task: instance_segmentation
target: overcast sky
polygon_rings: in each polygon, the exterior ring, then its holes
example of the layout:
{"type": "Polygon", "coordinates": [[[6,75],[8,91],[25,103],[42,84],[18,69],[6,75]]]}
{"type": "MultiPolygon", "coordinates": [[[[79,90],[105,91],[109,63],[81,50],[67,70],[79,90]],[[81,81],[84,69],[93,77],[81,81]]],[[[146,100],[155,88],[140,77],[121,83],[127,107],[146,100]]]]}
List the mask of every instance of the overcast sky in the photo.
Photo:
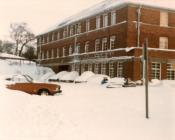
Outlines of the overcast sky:
{"type": "Polygon", "coordinates": [[[9,36],[9,27],[10,23],[19,22],[26,22],[34,33],[37,34],[48,28],[53,25],[54,25],[65,18],[77,13],[78,12],[87,8],[104,0],[0,0],[0,39],[4,40],[8,38],[9,36]]]}

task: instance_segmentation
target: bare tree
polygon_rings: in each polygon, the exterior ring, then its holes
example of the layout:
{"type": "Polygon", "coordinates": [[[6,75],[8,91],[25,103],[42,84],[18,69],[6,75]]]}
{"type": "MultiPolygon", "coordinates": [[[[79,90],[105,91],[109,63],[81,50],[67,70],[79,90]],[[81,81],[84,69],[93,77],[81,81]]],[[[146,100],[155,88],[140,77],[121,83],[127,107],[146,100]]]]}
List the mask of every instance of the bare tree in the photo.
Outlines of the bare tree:
{"type": "Polygon", "coordinates": [[[9,41],[0,41],[0,52],[11,54],[12,54],[14,47],[14,43],[13,43],[9,41]]]}
{"type": "Polygon", "coordinates": [[[27,49],[23,55],[23,56],[29,60],[33,60],[37,58],[36,53],[36,49],[32,46],[28,46],[27,49]]]}
{"type": "Polygon", "coordinates": [[[27,25],[27,23],[12,23],[10,26],[11,31],[10,34],[11,38],[15,41],[15,55],[17,55],[21,56],[24,48],[25,47],[32,41],[35,39],[35,35],[31,32],[27,25]]]}

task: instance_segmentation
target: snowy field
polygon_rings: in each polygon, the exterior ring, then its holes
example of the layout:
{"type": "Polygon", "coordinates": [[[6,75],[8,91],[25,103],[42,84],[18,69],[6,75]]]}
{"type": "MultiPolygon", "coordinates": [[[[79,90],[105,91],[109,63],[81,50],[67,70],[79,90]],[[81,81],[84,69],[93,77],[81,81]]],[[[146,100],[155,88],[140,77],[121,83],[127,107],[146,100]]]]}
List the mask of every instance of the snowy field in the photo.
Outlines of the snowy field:
{"type": "MultiPolygon", "coordinates": [[[[149,92],[150,106],[150,120],[145,119],[145,102],[144,87],[140,86],[132,88],[124,88],[120,87],[114,88],[106,88],[106,86],[91,82],[78,84],[72,83],[59,83],[63,91],[61,95],[55,96],[43,96],[31,95],[18,91],[13,91],[5,88],[6,83],[2,80],[0,80],[0,140],[175,140],[175,81],[155,81],[150,84],[149,92]]],[[[1,63],[6,71],[10,71],[9,67],[5,66],[5,62],[1,63]]],[[[20,69],[26,72],[29,66],[25,67],[25,63],[20,69]]],[[[16,66],[10,64],[12,70],[16,66]]],[[[0,71],[1,76],[3,76],[2,72],[0,71]]]]}

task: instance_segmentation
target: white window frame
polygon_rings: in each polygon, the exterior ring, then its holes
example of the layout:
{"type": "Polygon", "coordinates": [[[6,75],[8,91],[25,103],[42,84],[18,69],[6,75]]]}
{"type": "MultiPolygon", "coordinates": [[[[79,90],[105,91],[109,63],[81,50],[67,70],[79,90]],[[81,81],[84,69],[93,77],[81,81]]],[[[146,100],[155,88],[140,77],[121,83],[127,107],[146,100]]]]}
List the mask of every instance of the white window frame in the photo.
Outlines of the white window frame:
{"type": "Polygon", "coordinates": [[[53,60],[54,56],[54,49],[51,49],[51,57],[53,60]]]}
{"type": "Polygon", "coordinates": [[[92,71],[92,64],[88,64],[88,71],[92,71]]]}
{"type": "Polygon", "coordinates": [[[74,53],[77,54],[81,53],[80,52],[80,43],[77,43],[77,45],[75,47],[74,53]]]}
{"type": "Polygon", "coordinates": [[[88,40],[85,44],[85,53],[88,53],[89,51],[89,42],[88,40]]]}
{"type": "Polygon", "coordinates": [[[159,40],[159,48],[162,49],[168,49],[168,37],[160,37],[159,40]]]}
{"type": "Polygon", "coordinates": [[[99,73],[99,63],[95,63],[94,66],[94,73],[97,74],[99,73]]]}
{"type": "Polygon", "coordinates": [[[81,74],[85,72],[85,64],[81,64],[81,74]]]}
{"type": "Polygon", "coordinates": [[[46,54],[46,59],[49,59],[49,51],[47,49],[46,54]]]}
{"type": "Polygon", "coordinates": [[[102,17],[98,16],[96,18],[96,29],[99,29],[101,26],[101,18],[102,17]]]}
{"type": "Polygon", "coordinates": [[[108,50],[108,43],[107,38],[103,38],[102,41],[102,51],[104,51],[108,50]]]}
{"type": "Polygon", "coordinates": [[[152,70],[151,74],[151,78],[154,79],[161,79],[161,63],[157,62],[152,62],[151,67],[151,72],[152,70]],[[158,65],[159,67],[160,68],[157,67],[158,65]],[[153,67],[153,65],[154,65],[154,66],[153,67]],[[158,76],[157,77],[157,75],[158,75],[158,76]]]}
{"type": "Polygon", "coordinates": [[[107,27],[108,25],[108,14],[104,14],[103,17],[103,27],[107,27]]]}
{"type": "Polygon", "coordinates": [[[59,48],[57,48],[57,58],[59,58],[59,48]]]}
{"type": "Polygon", "coordinates": [[[169,22],[168,24],[169,20],[169,17],[168,12],[164,11],[160,11],[160,26],[167,27],[168,27],[168,26],[169,22]]]}
{"type": "Polygon", "coordinates": [[[101,74],[106,75],[106,63],[101,63],[101,74]]]}
{"type": "Polygon", "coordinates": [[[115,25],[116,23],[116,11],[112,11],[111,14],[111,25],[115,25]]]}
{"type": "Polygon", "coordinates": [[[66,47],[63,47],[63,57],[67,56],[66,55],[66,47]]]}
{"type": "Polygon", "coordinates": [[[118,62],[117,65],[117,77],[122,78],[123,76],[123,62],[118,62]]]}
{"type": "Polygon", "coordinates": [[[88,18],[86,21],[86,32],[90,31],[90,20],[88,18]]]}
{"type": "Polygon", "coordinates": [[[111,62],[109,64],[109,75],[112,79],[114,76],[114,64],[115,63],[111,62]]]}
{"type": "Polygon", "coordinates": [[[70,26],[70,30],[69,33],[70,31],[70,36],[73,36],[74,34],[74,25],[72,25],[70,26]]]}
{"type": "Polygon", "coordinates": [[[72,45],[70,45],[69,50],[69,55],[72,55],[73,53],[73,49],[72,45]]]}
{"type": "Polygon", "coordinates": [[[58,32],[57,35],[57,40],[60,40],[60,32],[58,32]]]}
{"type": "Polygon", "coordinates": [[[110,39],[110,49],[114,49],[116,44],[116,36],[111,36],[110,39]]]}
{"type": "Polygon", "coordinates": [[[100,51],[101,50],[100,45],[100,39],[96,39],[95,42],[95,52],[100,51]]]}
{"type": "Polygon", "coordinates": [[[52,34],[52,41],[54,41],[54,31],[52,34]]]}
{"type": "Polygon", "coordinates": [[[175,80],[175,64],[171,63],[168,63],[167,66],[167,79],[170,80],[175,80]]]}
{"type": "Polygon", "coordinates": [[[76,26],[76,34],[80,34],[81,32],[81,23],[77,23],[76,26]]]}

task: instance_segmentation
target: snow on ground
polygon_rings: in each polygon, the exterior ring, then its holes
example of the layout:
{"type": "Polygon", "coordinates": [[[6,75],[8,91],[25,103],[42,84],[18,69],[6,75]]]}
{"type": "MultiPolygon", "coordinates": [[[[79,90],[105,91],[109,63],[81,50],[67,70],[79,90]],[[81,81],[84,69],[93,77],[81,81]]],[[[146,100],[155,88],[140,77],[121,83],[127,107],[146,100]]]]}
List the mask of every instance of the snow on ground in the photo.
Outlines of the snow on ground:
{"type": "MultiPolygon", "coordinates": [[[[0,70],[0,140],[175,140],[175,81],[163,81],[153,80],[153,83],[150,83],[149,93],[150,105],[150,120],[145,119],[145,102],[144,87],[140,86],[132,88],[125,88],[121,87],[115,88],[106,88],[106,85],[100,85],[100,81],[104,76],[100,75],[92,77],[89,82],[80,84],[68,83],[59,83],[63,92],[61,95],[55,96],[44,96],[30,95],[23,92],[10,90],[6,88],[7,81],[4,81],[3,76],[5,79],[5,74],[13,74],[16,70],[15,64],[9,65],[9,61],[0,61],[1,67],[7,71],[0,70]]],[[[22,68],[24,72],[31,70],[35,71],[35,67],[32,65],[26,66],[25,64],[20,66],[19,73],[22,68]]],[[[51,71],[40,67],[43,73],[47,73],[51,71]]],[[[121,79],[113,79],[110,81],[120,83],[121,79]]],[[[37,75],[33,74],[35,79],[36,79],[37,75]]]]}

